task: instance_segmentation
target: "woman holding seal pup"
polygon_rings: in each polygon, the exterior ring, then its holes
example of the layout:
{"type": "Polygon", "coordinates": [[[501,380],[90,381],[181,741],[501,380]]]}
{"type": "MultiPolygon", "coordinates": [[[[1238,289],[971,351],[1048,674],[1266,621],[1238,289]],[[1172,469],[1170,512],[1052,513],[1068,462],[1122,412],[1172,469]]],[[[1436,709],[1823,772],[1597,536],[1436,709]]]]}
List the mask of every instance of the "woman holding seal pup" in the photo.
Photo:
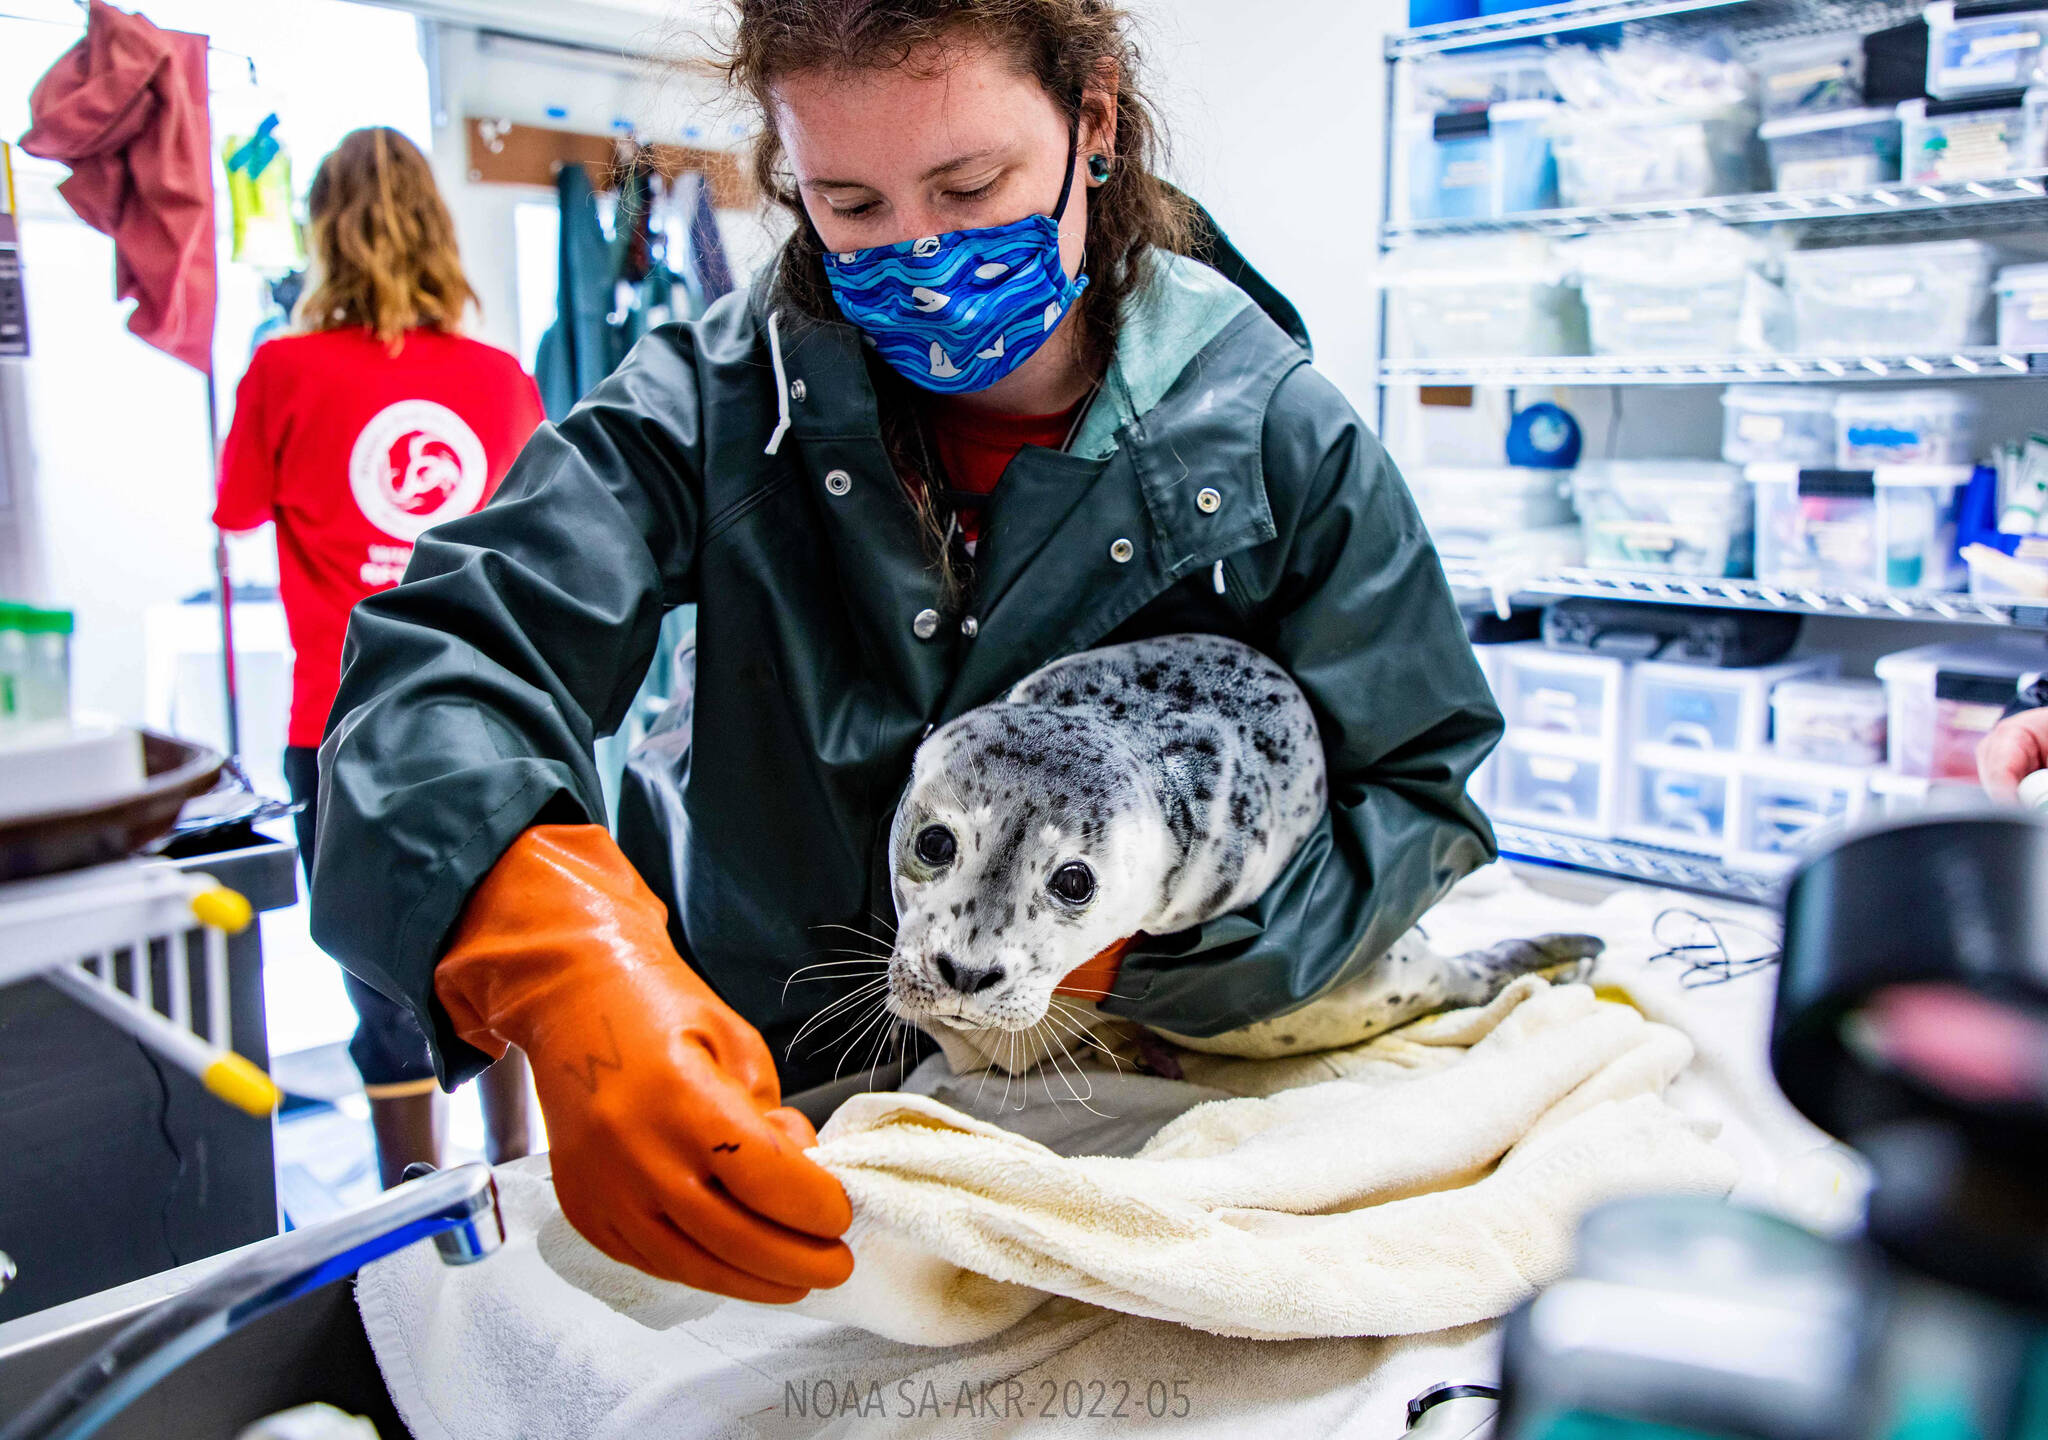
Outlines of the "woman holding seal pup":
{"type": "Polygon", "coordinates": [[[1199,1036],[1286,1012],[1369,966],[1455,881],[1495,853],[1464,785],[1502,727],[1402,480],[1347,402],[1311,366],[1299,320],[1194,207],[1151,174],[1160,139],[1140,92],[1125,15],[1105,0],[737,0],[728,71],[762,109],[756,173],[796,223],[776,265],[696,322],[657,330],[558,427],[542,427],[488,508],[423,536],[403,584],[359,606],[325,752],[315,938],[422,1019],[450,1084],[516,1045],[533,1062],[564,1215],[605,1253],[654,1274],[752,1300],[795,1300],[850,1273],[845,1195],[803,1152],[814,1133],[780,1096],[826,1076],[773,1058],[819,1001],[782,994],[828,925],[865,927],[891,907],[888,825],[921,736],[1061,655],[1134,638],[1195,630],[1239,638],[1285,667],[1313,705],[1329,767],[1329,813],[1258,902],[1186,933],[1143,938],[1083,968],[1109,1013],[1199,1036]],[[651,659],[663,613],[699,604],[691,751],[674,843],[642,868],[672,892],[667,910],[607,834],[591,743],[618,725],[651,659]]]}

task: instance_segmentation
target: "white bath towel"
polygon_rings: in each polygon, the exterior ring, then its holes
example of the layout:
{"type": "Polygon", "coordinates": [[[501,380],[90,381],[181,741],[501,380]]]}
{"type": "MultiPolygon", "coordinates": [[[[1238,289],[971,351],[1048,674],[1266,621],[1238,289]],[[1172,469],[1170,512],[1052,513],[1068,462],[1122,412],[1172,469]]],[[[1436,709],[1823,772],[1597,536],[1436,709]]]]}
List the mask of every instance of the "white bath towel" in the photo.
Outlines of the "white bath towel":
{"type": "MultiPolygon", "coordinates": [[[[1055,1294],[1221,1334],[1266,1339],[1415,1334],[1498,1317],[1568,1268],[1577,1221],[1595,1204],[1621,1195],[1659,1192],[1724,1195],[1737,1180],[1734,1164],[1659,1096],[1693,1053],[1685,1037],[1587,989],[1523,978],[1487,1007],[1436,1017],[1361,1047],[1351,1076],[1277,1094],[1202,1104],[1166,1126],[1134,1157],[1069,1157],[920,1095],[859,1095],[833,1115],[812,1155],[846,1185],[855,1212],[853,1280],[802,1302],[804,1311],[907,1342],[949,1346],[994,1336],[1055,1294]],[[1409,1051],[1443,1058],[1416,1068],[1409,1051]]],[[[605,1260],[564,1225],[544,1236],[544,1252],[574,1281],[628,1315],[657,1322],[675,1311],[678,1288],[605,1260]]]]}
{"type": "MultiPolygon", "coordinates": [[[[560,1227],[541,1159],[501,1171],[512,1241],[486,1264],[450,1270],[418,1246],[365,1270],[358,1290],[366,1325],[399,1409],[421,1440],[617,1435],[1042,1434],[1075,1429],[1069,1400],[1115,1421],[1191,1438],[1284,1428],[1320,1435],[1396,1435],[1406,1398],[1437,1379],[1486,1380],[1495,1372],[1493,1325],[1479,1324],[1393,1339],[1241,1340],[1040,1293],[1073,1280],[1107,1295],[1152,1285],[1143,1259],[1048,1257],[1038,1236],[1012,1246],[995,1216],[965,1230],[1016,1278],[984,1282],[941,1255],[911,1293],[950,1275],[998,1308],[1029,1309],[1022,1320],[981,1341],[938,1352],[825,1317],[717,1301],[610,1266],[560,1227]],[[995,1409],[963,1413],[957,1381],[978,1396],[993,1385],[995,1409]],[[1151,1382],[1169,1413],[1143,1412],[1151,1382]],[[560,1278],[583,1263],[583,1291],[560,1278]]],[[[1476,1114],[1508,1135],[1505,1158],[1470,1190],[1498,1199],[1530,1193],[1563,1203],[1580,1181],[1567,1172],[1575,1137],[1599,1154],[1632,1124],[1695,1160],[1710,1189],[1733,1171],[1670,1111],[1727,1124],[1719,1146],[1742,1163],[1741,1193],[1765,1202],[1824,1140],[1763,1091],[1762,1040],[1771,980],[1761,974],[1705,996],[1681,996],[1647,964],[1649,918],[1685,898],[1639,891],[1597,908],[1480,878],[1430,916],[1431,940],[1451,951],[1545,930],[1587,931],[1608,938],[1613,965],[1596,978],[1622,983],[1698,1042],[1703,1058],[1658,1101],[1653,1075],[1669,1074],[1677,1053],[1656,1027],[1608,1019],[1609,1007],[1548,1019],[1589,1039],[1587,1055],[1607,1054],[1531,1119],[1499,1118],[1490,1096],[1476,1096],[1476,1114]]],[[[1311,1090],[1189,1114],[1157,1138],[1151,1160],[1176,1175],[1165,1213],[1184,1224],[1188,1207],[1218,1201],[1197,1240],[1286,1247],[1306,1225],[1337,1220],[1394,1245],[1403,1213],[1444,1202],[1426,1178],[1497,1142],[1453,1139],[1457,1117],[1396,1136],[1398,1084],[1376,1084],[1381,1144],[1366,1123],[1338,1146],[1311,1090]],[[1379,1203],[1312,1214],[1274,1207],[1252,1181],[1228,1177],[1228,1159],[1319,1126],[1332,1166],[1314,1165],[1315,1184],[1384,1195],[1379,1203]],[[1418,1192],[1398,1199],[1405,1154],[1418,1192]],[[1223,1111],[1243,1118],[1245,1130],[1210,1128],[1223,1111]]],[[[1389,1038],[1355,1078],[1448,1084],[1488,1054],[1478,1032],[1500,1049],[1545,1015],[1526,994],[1505,1014],[1443,1017],[1389,1038]]],[[[1445,1214],[1421,1231],[1422,1249],[1387,1252],[1417,1268],[1434,1257],[1455,1289],[1477,1251],[1563,1262],[1563,1250],[1492,1215],[1445,1214]]],[[[1167,1081],[1098,1076],[1095,1106],[1123,1117],[1108,1125],[1070,1104],[1061,1118],[1039,1097],[1020,1123],[1060,1150],[1071,1133],[1122,1138],[1145,1113],[1171,1114],[1167,1081]]],[[[828,1128],[828,1144],[895,1146],[894,1130],[922,1127],[923,1106],[880,1098],[828,1128]]],[[[850,1184],[897,1188],[908,1214],[940,1214],[929,1177],[901,1177],[871,1159],[850,1184]]],[[[1033,1153],[962,1118],[944,1126],[979,1154],[1033,1153]]],[[[1023,1185],[1010,1197],[1057,1238],[1058,1198],[1023,1185]]],[[[1221,1069],[1184,1088],[1192,1101],[1259,1087],[1221,1069]]],[[[1431,1300],[1409,1304],[1390,1286],[1379,1291],[1387,1312],[1429,1324],[1431,1300]]],[[[1174,1295],[1146,1289],[1153,1306],[1191,1312],[1214,1302],[1214,1292],[1174,1295]]],[[[902,1304],[885,1294],[848,1291],[812,1306],[902,1304]]],[[[968,1110],[976,1092],[933,1073],[918,1076],[968,1110]]],[[[1123,1167],[1096,1160],[1077,1171],[1100,1188],[1123,1167]]],[[[1239,1316],[1242,1330],[1274,1324],[1254,1303],[1239,1316]]],[[[864,1242],[857,1286],[880,1279],[864,1242]]],[[[1558,1092],[1572,1071],[1537,1069],[1558,1092]]]]}

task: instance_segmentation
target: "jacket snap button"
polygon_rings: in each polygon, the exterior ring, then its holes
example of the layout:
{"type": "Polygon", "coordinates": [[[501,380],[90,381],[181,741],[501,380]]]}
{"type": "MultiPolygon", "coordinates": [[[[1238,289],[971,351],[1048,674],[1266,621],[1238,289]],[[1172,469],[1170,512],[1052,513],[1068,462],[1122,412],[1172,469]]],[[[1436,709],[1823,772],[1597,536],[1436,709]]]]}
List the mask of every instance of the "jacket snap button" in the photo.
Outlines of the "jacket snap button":
{"type": "Polygon", "coordinates": [[[1196,503],[1199,510],[1206,514],[1213,514],[1221,507],[1222,499],[1219,491],[1213,488],[1205,487],[1198,492],[1196,503]]]}
{"type": "Polygon", "coordinates": [[[792,381],[789,388],[791,397],[796,401],[801,403],[806,399],[807,389],[805,382],[801,377],[792,381]]]}
{"type": "Polygon", "coordinates": [[[833,496],[845,496],[852,488],[852,479],[849,473],[842,469],[835,469],[828,472],[825,478],[825,486],[833,496]]]}
{"type": "Polygon", "coordinates": [[[913,621],[913,633],[919,640],[930,640],[938,631],[940,620],[939,612],[929,608],[918,612],[913,621]]]}
{"type": "Polygon", "coordinates": [[[972,616],[967,616],[961,621],[960,628],[961,634],[969,640],[975,638],[979,630],[978,620],[972,616]]]}
{"type": "Polygon", "coordinates": [[[1132,542],[1126,538],[1117,538],[1110,547],[1109,554],[1113,561],[1120,564],[1128,562],[1133,558],[1135,551],[1132,542]]]}

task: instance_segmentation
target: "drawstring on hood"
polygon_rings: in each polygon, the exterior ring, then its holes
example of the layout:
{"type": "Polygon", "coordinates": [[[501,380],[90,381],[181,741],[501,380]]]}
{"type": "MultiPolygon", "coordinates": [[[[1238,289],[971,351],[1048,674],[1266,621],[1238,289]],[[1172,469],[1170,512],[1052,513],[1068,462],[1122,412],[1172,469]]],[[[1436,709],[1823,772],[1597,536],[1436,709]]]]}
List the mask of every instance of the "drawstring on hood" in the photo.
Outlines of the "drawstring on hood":
{"type": "Polygon", "coordinates": [[[768,332],[770,355],[778,406],[778,422],[762,453],[772,456],[777,454],[783,438],[791,424],[789,384],[787,378],[779,336],[779,308],[770,311],[768,317],[768,332]]]}

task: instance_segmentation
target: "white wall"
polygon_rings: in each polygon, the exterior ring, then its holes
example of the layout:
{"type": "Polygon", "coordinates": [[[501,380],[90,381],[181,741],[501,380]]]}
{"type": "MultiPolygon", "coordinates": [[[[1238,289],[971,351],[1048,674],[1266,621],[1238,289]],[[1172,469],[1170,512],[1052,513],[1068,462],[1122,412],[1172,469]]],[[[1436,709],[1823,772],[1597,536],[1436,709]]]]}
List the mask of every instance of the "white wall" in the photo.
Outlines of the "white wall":
{"type": "MultiPolygon", "coordinates": [[[[79,222],[55,191],[66,169],[16,153],[24,220],[23,257],[34,355],[9,378],[25,392],[33,466],[9,466],[37,512],[34,544],[12,581],[44,601],[77,610],[73,693],[77,706],[134,721],[144,720],[144,613],[211,586],[213,468],[207,442],[204,382],[197,373],[134,339],[124,329],[126,306],[114,300],[112,245],[79,222]]],[[[410,18],[332,0],[151,0],[148,13],[160,24],[210,33],[219,47],[211,65],[216,140],[278,109],[302,191],[319,156],[356,125],[388,123],[425,138],[426,85],[410,18]],[[246,62],[225,49],[256,58],[260,84],[251,85],[246,62]]],[[[63,0],[9,0],[8,11],[50,17],[52,24],[0,19],[0,134],[17,135],[28,126],[28,95],[35,80],[83,31],[77,9],[63,0]]],[[[224,415],[246,358],[261,279],[244,267],[223,263],[216,355],[224,415]]],[[[244,547],[244,572],[274,573],[265,539],[244,547]]],[[[244,717],[247,724],[283,730],[281,715],[244,717]]]]}
{"type": "Polygon", "coordinates": [[[1144,18],[1140,36],[1176,152],[1172,175],[1210,211],[1248,259],[1297,305],[1314,341],[1318,365],[1370,421],[1375,407],[1371,383],[1378,298],[1372,281],[1382,200],[1383,36],[1406,23],[1406,0],[1272,0],[1254,7],[1241,0],[1133,0],[1144,18]]]}

